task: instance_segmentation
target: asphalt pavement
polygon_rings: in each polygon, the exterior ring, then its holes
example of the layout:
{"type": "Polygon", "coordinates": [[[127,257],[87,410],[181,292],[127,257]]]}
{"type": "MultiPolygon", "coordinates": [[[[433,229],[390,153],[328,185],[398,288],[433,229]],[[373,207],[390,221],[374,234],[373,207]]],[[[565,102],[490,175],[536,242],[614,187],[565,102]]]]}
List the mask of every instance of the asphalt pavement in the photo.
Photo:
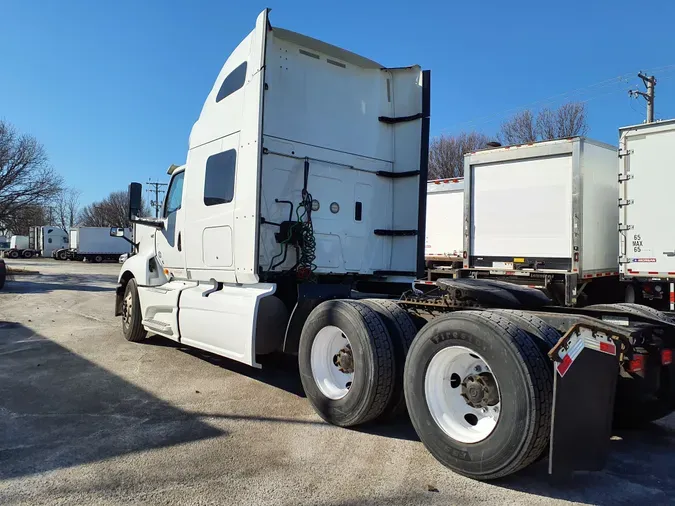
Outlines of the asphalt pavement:
{"type": "Polygon", "coordinates": [[[315,414],[304,396],[294,360],[270,356],[261,371],[154,336],[141,344],[125,342],[119,320],[113,316],[114,289],[119,265],[41,260],[9,260],[7,264],[41,272],[37,275],[15,275],[0,293],[0,505],[37,504],[114,504],[359,505],[580,504],[668,504],[675,490],[675,415],[639,431],[618,433],[606,471],[595,473],[578,473],[566,484],[549,483],[546,459],[516,475],[495,482],[483,483],[466,479],[444,468],[427,452],[406,420],[351,430],[328,426],[315,414]]]}

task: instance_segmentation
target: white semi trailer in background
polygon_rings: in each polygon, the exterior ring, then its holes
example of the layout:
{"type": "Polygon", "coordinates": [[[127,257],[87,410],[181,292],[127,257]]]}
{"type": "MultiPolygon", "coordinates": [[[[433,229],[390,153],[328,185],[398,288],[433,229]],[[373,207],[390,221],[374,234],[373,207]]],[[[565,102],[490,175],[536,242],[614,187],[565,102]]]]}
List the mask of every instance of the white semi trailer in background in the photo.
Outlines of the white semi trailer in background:
{"type": "Polygon", "coordinates": [[[675,186],[675,157],[672,153],[675,145],[675,120],[671,120],[621,128],[619,132],[620,140],[620,167],[619,171],[620,191],[619,199],[620,217],[620,270],[627,302],[640,302],[662,310],[675,311],[675,231],[669,218],[672,206],[672,191],[675,186]]]}
{"type": "Polygon", "coordinates": [[[120,237],[111,237],[109,227],[73,227],[70,231],[70,247],[54,251],[53,257],[60,260],[86,260],[92,262],[99,263],[105,261],[118,261],[120,255],[131,252],[131,240],[133,236],[132,228],[122,229],[123,233],[120,237]]]}
{"type": "Polygon", "coordinates": [[[427,184],[427,195],[425,249],[425,260],[429,274],[440,275],[450,272],[455,268],[462,268],[463,241],[464,183],[463,178],[431,180],[427,184]]]}
{"type": "Polygon", "coordinates": [[[465,156],[464,265],[459,275],[504,280],[546,290],[557,303],[568,306],[598,302],[614,302],[619,290],[617,243],[618,217],[617,148],[579,137],[481,150],[465,156]]]}
{"type": "MultiPolygon", "coordinates": [[[[549,449],[549,470],[556,474],[603,467],[608,452],[613,413],[653,419],[675,410],[675,369],[660,359],[675,347],[675,327],[662,313],[637,305],[612,305],[599,310],[556,306],[539,290],[491,279],[440,279],[430,285],[414,281],[423,275],[430,105],[430,73],[417,66],[389,68],[351,52],[269,24],[267,9],[258,17],[255,28],[227,59],[190,134],[186,165],[173,170],[160,219],[139,218],[143,190],[138,182],[130,184],[130,216],[134,224],[134,252],[121,267],[115,305],[126,340],[138,342],[149,332],[259,368],[258,356],[277,351],[297,355],[302,383],[309,402],[325,421],[341,426],[353,426],[407,411],[418,435],[434,457],[453,470],[478,480],[510,475],[536,461],[549,449]],[[665,388],[643,378],[665,377],[665,388]]],[[[499,224],[513,231],[513,222],[533,222],[542,247],[529,237],[526,251],[488,249],[500,270],[523,254],[534,267],[566,275],[614,272],[604,259],[606,252],[581,251],[588,223],[578,212],[601,219],[605,198],[614,202],[608,221],[618,218],[616,176],[605,175],[604,160],[613,150],[602,146],[577,140],[539,145],[545,168],[506,170],[495,186],[481,169],[470,183],[480,201],[488,191],[503,208],[499,224]],[[599,209],[581,208],[580,177],[592,188],[598,185],[599,209]],[[569,241],[565,249],[559,236],[548,237],[540,221],[543,214],[569,241]],[[536,197],[543,209],[525,207],[515,199],[536,197]],[[591,181],[589,162],[597,158],[597,182],[591,181]],[[531,178],[530,184],[513,187],[513,176],[531,178]],[[550,207],[550,200],[564,209],[562,215],[550,207]]],[[[478,206],[477,225],[485,223],[484,207],[478,206]]],[[[488,227],[488,247],[500,235],[488,227]]],[[[603,226],[594,230],[605,237],[603,226]]]]}

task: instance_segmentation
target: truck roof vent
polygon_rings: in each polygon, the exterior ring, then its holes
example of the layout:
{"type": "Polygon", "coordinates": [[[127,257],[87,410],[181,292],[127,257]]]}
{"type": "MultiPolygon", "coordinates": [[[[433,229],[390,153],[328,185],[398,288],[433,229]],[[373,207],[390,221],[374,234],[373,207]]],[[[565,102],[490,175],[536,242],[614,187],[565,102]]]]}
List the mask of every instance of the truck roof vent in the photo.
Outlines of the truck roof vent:
{"type": "Polygon", "coordinates": [[[312,53],[308,51],[301,49],[299,49],[299,52],[304,55],[317,59],[320,59],[320,57],[318,54],[312,53]]]}
{"type": "Polygon", "coordinates": [[[330,64],[343,68],[347,68],[345,64],[335,60],[329,59],[325,60],[330,64]]]}

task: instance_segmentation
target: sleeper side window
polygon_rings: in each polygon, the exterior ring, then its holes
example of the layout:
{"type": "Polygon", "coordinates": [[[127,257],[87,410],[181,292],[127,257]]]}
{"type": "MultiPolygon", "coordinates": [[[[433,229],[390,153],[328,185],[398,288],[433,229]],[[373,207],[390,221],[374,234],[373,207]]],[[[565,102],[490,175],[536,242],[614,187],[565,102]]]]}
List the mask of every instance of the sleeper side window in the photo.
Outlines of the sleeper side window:
{"type": "Polygon", "coordinates": [[[203,201],[206,206],[222,204],[232,202],[234,195],[235,172],[236,166],[236,150],[232,149],[211,156],[207,159],[205,172],[204,193],[203,201]]]}

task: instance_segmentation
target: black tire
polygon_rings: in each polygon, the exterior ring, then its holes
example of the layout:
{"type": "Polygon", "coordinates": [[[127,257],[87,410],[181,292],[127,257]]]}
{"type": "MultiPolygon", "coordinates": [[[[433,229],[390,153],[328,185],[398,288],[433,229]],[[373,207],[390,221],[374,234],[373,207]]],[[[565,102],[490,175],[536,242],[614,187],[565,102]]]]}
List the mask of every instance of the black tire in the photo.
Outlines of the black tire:
{"type": "Polygon", "coordinates": [[[24,259],[29,259],[33,257],[33,252],[28,250],[25,250],[22,255],[24,259]]]}
{"type": "Polygon", "coordinates": [[[386,419],[392,418],[405,413],[406,409],[403,387],[403,374],[408,351],[417,333],[417,328],[407,312],[394,301],[386,299],[363,299],[359,301],[365,304],[378,313],[385,325],[392,341],[395,364],[394,389],[391,400],[379,418],[386,419]]]}
{"type": "Polygon", "coordinates": [[[4,261],[0,259],[0,290],[4,287],[6,278],[6,265],[4,261]]]}
{"type": "Polygon", "coordinates": [[[58,253],[58,259],[63,261],[67,260],[67,251],[63,250],[58,253]]]}
{"type": "MultiPolygon", "coordinates": [[[[548,361],[530,336],[504,316],[494,312],[461,311],[442,316],[430,322],[417,336],[409,352],[405,370],[405,394],[410,418],[420,439],[433,456],[446,466],[462,475],[481,480],[495,479],[511,474],[527,466],[539,458],[547,446],[550,430],[553,380],[548,361]],[[449,436],[437,423],[431,413],[426,399],[425,386],[427,371],[433,357],[440,351],[457,346],[468,348],[482,357],[491,368],[499,388],[501,408],[498,421],[492,432],[480,442],[463,443],[449,436]]],[[[439,388],[454,388],[449,377],[439,388]]]]}
{"type": "Polygon", "coordinates": [[[19,257],[19,252],[17,251],[10,251],[8,254],[9,258],[14,259],[20,258],[19,257]]]}
{"type": "Polygon", "coordinates": [[[299,371],[304,390],[310,402],[321,418],[332,424],[345,427],[358,425],[372,420],[381,415],[390,402],[394,389],[395,365],[392,342],[385,325],[378,313],[365,304],[356,301],[344,300],[333,300],[322,303],[312,311],[305,322],[301,333],[298,356],[299,371]],[[337,399],[332,399],[324,394],[317,385],[312,370],[311,357],[312,347],[318,332],[328,326],[337,327],[349,339],[355,364],[353,380],[346,395],[337,399]]]}
{"type": "Polygon", "coordinates": [[[101,255],[96,255],[92,257],[94,263],[101,263],[104,261],[104,257],[101,255]]]}
{"type": "Polygon", "coordinates": [[[562,335],[556,329],[534,314],[519,310],[497,309],[489,312],[500,314],[510,320],[511,322],[525,331],[533,337],[535,342],[543,353],[547,355],[551,348],[557,344],[562,335]]]}
{"type": "Polygon", "coordinates": [[[584,309],[592,309],[614,311],[622,311],[626,313],[641,316],[645,316],[657,319],[661,321],[673,323],[673,319],[662,312],[653,308],[639,304],[633,303],[615,303],[611,304],[597,304],[588,306],[584,309]]]}
{"type": "Polygon", "coordinates": [[[139,298],[136,281],[133,278],[129,280],[125,289],[124,299],[122,305],[122,315],[123,331],[125,339],[132,342],[141,342],[146,338],[147,332],[142,325],[142,318],[139,298]],[[131,314],[127,316],[129,309],[131,310],[131,314]]]}

